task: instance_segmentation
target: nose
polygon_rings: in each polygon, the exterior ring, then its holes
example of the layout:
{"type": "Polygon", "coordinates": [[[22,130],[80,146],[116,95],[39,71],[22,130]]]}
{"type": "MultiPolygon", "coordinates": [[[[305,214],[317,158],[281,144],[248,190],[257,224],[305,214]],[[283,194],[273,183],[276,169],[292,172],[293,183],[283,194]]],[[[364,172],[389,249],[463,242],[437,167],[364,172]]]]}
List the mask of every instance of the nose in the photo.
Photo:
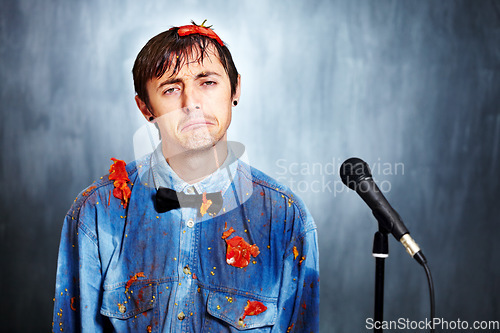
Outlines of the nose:
{"type": "Polygon", "coordinates": [[[186,86],[183,91],[182,102],[182,108],[185,113],[189,113],[201,108],[201,105],[197,91],[191,86],[186,86]]]}

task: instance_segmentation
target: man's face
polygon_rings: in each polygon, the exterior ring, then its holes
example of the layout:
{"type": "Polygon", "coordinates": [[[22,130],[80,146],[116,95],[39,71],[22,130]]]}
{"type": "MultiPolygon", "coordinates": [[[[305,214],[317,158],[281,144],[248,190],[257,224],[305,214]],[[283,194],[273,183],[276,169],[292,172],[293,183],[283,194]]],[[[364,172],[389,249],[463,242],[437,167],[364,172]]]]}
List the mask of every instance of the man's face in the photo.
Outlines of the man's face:
{"type": "Polygon", "coordinates": [[[235,95],[232,98],[229,78],[214,50],[210,48],[201,63],[197,62],[197,55],[191,56],[174,76],[171,70],[166,72],[162,77],[152,79],[146,84],[150,102],[150,111],[140,100],[136,102],[146,117],[149,110],[157,120],[164,143],[171,152],[176,153],[188,150],[203,150],[211,147],[221,140],[226,140],[226,133],[231,121],[232,101],[239,99],[239,80],[235,95]]]}

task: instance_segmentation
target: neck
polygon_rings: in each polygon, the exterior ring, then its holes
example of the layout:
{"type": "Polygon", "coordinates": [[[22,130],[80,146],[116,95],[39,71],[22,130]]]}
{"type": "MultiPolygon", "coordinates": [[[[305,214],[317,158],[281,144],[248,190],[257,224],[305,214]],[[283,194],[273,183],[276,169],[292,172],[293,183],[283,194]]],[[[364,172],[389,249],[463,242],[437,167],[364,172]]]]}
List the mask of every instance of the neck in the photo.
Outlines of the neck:
{"type": "Polygon", "coordinates": [[[227,142],[224,138],[211,147],[201,150],[190,151],[173,154],[169,152],[165,144],[162,144],[162,152],[173,171],[182,179],[189,184],[193,184],[202,180],[217,170],[224,162],[227,156],[227,142]]]}

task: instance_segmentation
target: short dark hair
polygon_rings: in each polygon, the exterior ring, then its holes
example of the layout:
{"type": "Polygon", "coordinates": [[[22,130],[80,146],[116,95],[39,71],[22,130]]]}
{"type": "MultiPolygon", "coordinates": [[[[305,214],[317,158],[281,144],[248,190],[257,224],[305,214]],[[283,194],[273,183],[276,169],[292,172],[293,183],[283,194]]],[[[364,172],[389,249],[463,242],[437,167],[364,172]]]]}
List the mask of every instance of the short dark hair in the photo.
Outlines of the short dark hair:
{"type": "Polygon", "coordinates": [[[178,35],[178,26],[169,30],[165,31],[150,39],[138,54],[133,67],[133,75],[135,92],[142,101],[149,107],[150,107],[147,89],[147,82],[154,77],[159,78],[169,69],[173,68],[173,74],[177,73],[190,56],[197,55],[197,61],[202,62],[207,53],[208,47],[212,45],[216,50],[217,54],[222,65],[229,77],[231,89],[231,97],[235,94],[238,81],[238,73],[229,50],[225,44],[222,46],[215,40],[203,35],[197,34],[193,34],[182,37],[178,35]]]}

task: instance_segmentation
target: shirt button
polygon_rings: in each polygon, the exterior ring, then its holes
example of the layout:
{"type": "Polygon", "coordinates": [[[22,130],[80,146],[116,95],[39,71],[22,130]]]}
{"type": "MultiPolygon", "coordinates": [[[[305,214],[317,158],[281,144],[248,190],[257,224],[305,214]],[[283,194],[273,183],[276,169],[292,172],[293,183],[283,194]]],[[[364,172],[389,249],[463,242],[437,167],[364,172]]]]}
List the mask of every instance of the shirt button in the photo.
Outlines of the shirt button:
{"type": "Polygon", "coordinates": [[[119,304],[119,310],[121,313],[125,313],[126,312],[126,308],[123,304],[119,304]]]}
{"type": "Polygon", "coordinates": [[[193,219],[189,219],[187,222],[187,226],[190,228],[192,228],[194,226],[194,222],[193,219]]]}
{"type": "Polygon", "coordinates": [[[178,319],[182,321],[185,317],[185,314],[182,312],[180,312],[177,317],[178,319]]]}
{"type": "Polygon", "coordinates": [[[186,193],[189,194],[194,194],[195,192],[195,191],[194,187],[190,186],[192,187],[188,187],[186,190],[186,193]]]}

